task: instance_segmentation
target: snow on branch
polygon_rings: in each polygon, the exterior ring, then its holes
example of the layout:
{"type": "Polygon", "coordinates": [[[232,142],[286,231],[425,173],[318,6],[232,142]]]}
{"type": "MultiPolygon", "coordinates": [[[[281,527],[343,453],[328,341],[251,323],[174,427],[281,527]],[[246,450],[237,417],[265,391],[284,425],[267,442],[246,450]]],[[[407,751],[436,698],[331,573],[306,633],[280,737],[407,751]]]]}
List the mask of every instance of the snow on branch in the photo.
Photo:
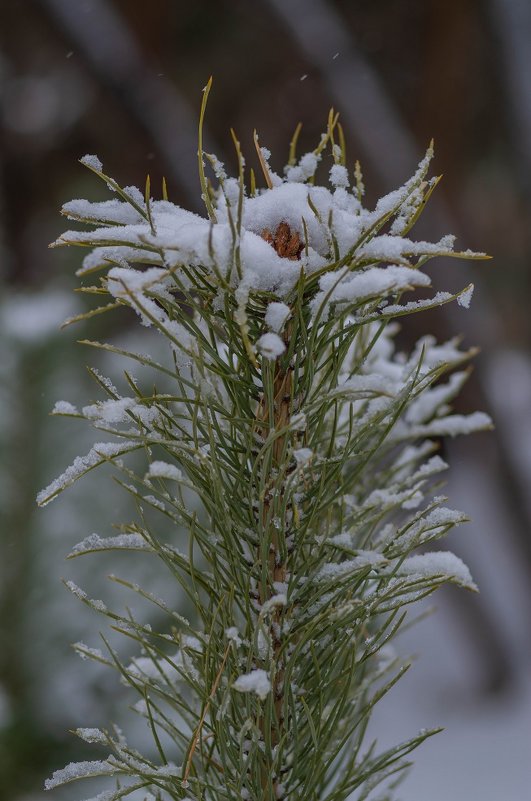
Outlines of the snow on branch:
{"type": "Polygon", "coordinates": [[[397,347],[398,319],[454,301],[466,310],[472,298],[472,283],[457,292],[431,292],[427,266],[436,256],[481,259],[485,254],[457,249],[450,233],[434,242],[415,239],[410,232],[440,179],[428,177],[432,146],[408,180],[367,209],[360,164],[349,172],[338,115],[332,110],[316,148],[297,156],[298,127],[292,139],[286,168],[275,173],[270,152],[253,135],[261,177],[249,171],[233,131],[239,177],[230,177],[217,157],[203,152],[202,123],[211,80],[203,92],[197,162],[205,214],[194,214],[170,202],[164,184],[161,199],[152,198],[149,178],[144,191],[118,185],[94,155],[81,160],[115,195],[97,204],[79,198],[64,204],[63,214],[82,228],[65,232],[53,245],[79,245],[87,252],[78,275],[98,274],[85,294],[97,296],[97,307],[73,320],[125,312],[137,323],[138,336],[155,348],[155,357],[113,344],[83,341],[140,368],[138,376],[125,369],[113,382],[91,369],[101,396],[79,407],[59,400],[52,413],[83,421],[118,441],[98,442],[37,495],[42,507],[92,469],[110,461],[133,508],[133,522],[118,524],[114,536],[91,534],[72,547],[70,557],[121,549],[150,555],[174,581],[176,601],[185,594],[190,620],[136,582],[110,575],[116,589],[124,588],[158,610],[154,625],[112,610],[110,602],[92,598],[72,581],[65,582],[70,591],[139,649],[125,659],[105,639],[108,655],[79,642],[74,647],[80,656],[117,669],[121,681],[140,696],[134,708],[149,726],[159,764],[126,745],[125,737],[89,726],[76,731],[85,742],[109,745],[108,760],[72,763],[48,779],[47,790],[78,778],[125,776],[130,783],[99,794],[98,801],[114,801],[140,790],[148,798],[310,798],[317,790],[322,801],[357,792],[364,799],[375,786],[406,766],[401,760],[432,731],[379,754],[362,742],[372,708],[405,669],[397,659],[383,660],[383,650],[399,630],[409,606],[448,582],[476,590],[470,571],[455,554],[445,551],[418,553],[468,519],[435,494],[446,464],[436,453],[439,438],[483,430],[493,425],[486,413],[456,414],[451,406],[469,374],[466,364],[476,352],[455,338],[439,344],[432,335],[423,336],[408,353],[397,347]],[[119,458],[141,448],[137,459],[119,458]]]}

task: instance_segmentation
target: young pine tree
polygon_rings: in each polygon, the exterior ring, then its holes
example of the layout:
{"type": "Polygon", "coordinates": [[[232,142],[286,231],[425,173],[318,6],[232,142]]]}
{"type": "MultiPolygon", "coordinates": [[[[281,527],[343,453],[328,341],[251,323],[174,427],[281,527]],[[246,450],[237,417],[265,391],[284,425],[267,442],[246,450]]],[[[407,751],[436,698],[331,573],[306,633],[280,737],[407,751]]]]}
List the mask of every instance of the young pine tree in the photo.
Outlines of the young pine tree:
{"type": "Polygon", "coordinates": [[[57,402],[54,413],[86,419],[106,435],[37,497],[43,506],[92,468],[105,464],[116,471],[137,516],[112,536],[91,535],[74,547],[73,556],[118,548],[156,555],[181,590],[188,614],[159,598],[159,591],[120,579],[120,583],[154,605],[156,628],[127,612],[113,611],[68,581],[70,590],[137,646],[137,657],[125,660],[111,643],[103,651],[78,642],[78,653],[114,667],[137,696],[135,710],[144,718],[154,746],[143,753],[118,728],[78,728],[77,735],[106,749],[96,760],[70,764],[47,781],[48,789],[82,777],[110,777],[97,801],[125,798],[269,801],[337,801],[367,798],[378,784],[391,789],[407,764],[406,756],[433,732],[423,732],[384,752],[364,739],[372,709],[407,669],[390,647],[412,605],[448,581],[474,590],[468,567],[449,551],[433,550],[433,543],[466,518],[434,494],[434,482],[447,465],[436,453],[439,438],[490,427],[486,414],[454,415],[450,405],[468,375],[464,365],[472,354],[452,340],[441,345],[425,335],[409,355],[395,351],[396,318],[453,301],[467,307],[473,288],[403,303],[403,293],[431,285],[424,266],[433,256],[484,258],[484,254],[454,251],[452,235],[433,243],[409,239],[409,234],[439,179],[427,177],[431,146],[412,178],[368,210],[363,205],[364,188],[358,163],[350,176],[338,117],[332,113],[318,147],[296,160],[297,130],[282,178],[269,167],[269,152],[255,139],[264,188],[246,168],[236,137],[239,178],[228,178],[222,164],[199,145],[199,173],[206,215],[202,217],[175,206],[167,198],[152,200],[148,179],[145,192],[117,185],[94,155],[80,160],[115,193],[105,202],[70,201],[62,210],[68,218],[90,225],[92,230],[68,231],[55,244],[89,247],[79,276],[99,275],[98,283],[83,288],[105,302],[83,316],[133,309],[140,324],[156,331],[162,350],[160,359],[110,344],[90,342],[142,366],[142,380],[125,371],[124,393],[94,370],[101,399],[79,411],[66,401],[57,402]],[[329,171],[328,186],[316,185],[315,173],[320,163],[329,171]],[[204,172],[212,167],[215,187],[204,172]]]}

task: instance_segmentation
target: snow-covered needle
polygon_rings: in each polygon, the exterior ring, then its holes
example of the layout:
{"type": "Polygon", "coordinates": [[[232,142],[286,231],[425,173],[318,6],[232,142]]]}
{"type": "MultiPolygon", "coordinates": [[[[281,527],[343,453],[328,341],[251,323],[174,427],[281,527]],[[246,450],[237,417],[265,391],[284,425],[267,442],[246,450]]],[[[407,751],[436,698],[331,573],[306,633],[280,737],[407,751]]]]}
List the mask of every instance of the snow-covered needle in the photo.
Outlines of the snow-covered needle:
{"type": "Polygon", "coordinates": [[[490,428],[486,413],[454,414],[452,404],[470,372],[462,367],[476,352],[455,338],[441,344],[427,333],[408,354],[396,349],[397,319],[455,301],[466,311],[472,298],[472,283],[458,292],[430,292],[429,260],[442,256],[479,259],[485,255],[456,249],[453,235],[431,242],[414,238],[411,231],[439,179],[428,177],[432,146],[411,178],[370,207],[364,205],[364,182],[359,164],[349,171],[338,114],[332,110],[316,148],[297,155],[300,125],[293,136],[285,169],[276,174],[269,151],[254,138],[262,188],[246,163],[233,131],[239,175],[231,178],[215,155],[203,153],[202,127],[211,81],[205,87],[200,114],[198,164],[205,214],[194,214],[150,192],[117,185],[94,155],[81,162],[110,187],[114,196],[103,202],[69,201],[62,212],[75,223],[54,245],[81,245],[86,253],[78,274],[97,282],[85,288],[99,303],[75,319],[91,318],[91,326],[110,311],[137,325],[138,348],[85,340],[86,344],[117,358],[113,379],[91,370],[98,396],[82,407],[58,400],[53,413],[86,422],[98,431],[98,441],[37,496],[42,507],[96,466],[112,472],[131,502],[126,522],[110,532],[81,534],[69,557],[125,550],[131,558],[157,560],[172,582],[168,592],[112,575],[114,585],[154,606],[152,618],[115,608],[113,600],[96,600],[69,580],[69,590],[127,640],[123,655],[114,639],[105,652],[80,642],[75,647],[80,656],[114,668],[133,696],[153,742],[141,754],[121,730],[93,720],[76,734],[100,748],[99,760],[73,763],[53,774],[47,789],[84,777],[108,777],[98,801],[117,801],[139,791],[142,798],[264,801],[365,799],[378,785],[387,786],[406,766],[409,753],[436,730],[425,731],[387,750],[364,742],[371,711],[407,668],[389,646],[414,604],[447,581],[475,591],[474,579],[460,558],[434,544],[467,519],[433,491],[447,465],[436,453],[441,438],[490,428]]]}

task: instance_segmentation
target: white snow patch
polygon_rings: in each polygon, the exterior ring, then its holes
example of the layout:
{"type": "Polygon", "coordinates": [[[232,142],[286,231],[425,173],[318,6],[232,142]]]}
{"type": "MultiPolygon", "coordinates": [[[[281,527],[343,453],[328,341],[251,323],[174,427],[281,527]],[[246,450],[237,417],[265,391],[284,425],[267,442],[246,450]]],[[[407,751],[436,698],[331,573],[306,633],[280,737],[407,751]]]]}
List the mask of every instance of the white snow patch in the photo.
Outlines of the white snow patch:
{"type": "Polygon", "coordinates": [[[380,552],[372,551],[358,551],[358,555],[352,559],[337,563],[328,563],[322,566],[316,576],[317,580],[325,580],[340,577],[367,567],[375,567],[386,562],[385,558],[380,552]]]}
{"type": "MultiPolygon", "coordinates": [[[[74,199],[62,205],[62,213],[70,219],[88,221],[95,223],[112,223],[126,225],[142,223],[144,219],[136,209],[131,204],[119,199],[113,199],[101,202],[92,202],[82,199],[74,199]]],[[[144,206],[144,202],[142,198],[142,206],[144,206]]]]}
{"type": "Polygon", "coordinates": [[[107,738],[104,732],[98,728],[77,728],[74,733],[83,740],[88,743],[92,743],[107,744],[108,742],[107,738]]]}
{"type": "Polygon", "coordinates": [[[151,267],[145,270],[135,270],[130,268],[114,267],[108,272],[108,280],[107,287],[110,293],[115,297],[119,299],[128,299],[132,296],[147,291],[159,291],[166,288],[161,281],[168,276],[168,271],[164,269],[156,267],[151,267]]]}
{"type": "Polygon", "coordinates": [[[267,614],[276,608],[283,607],[287,605],[287,597],[285,593],[277,593],[266,600],[263,604],[261,608],[261,614],[263,615],[267,614]]]}
{"type": "Polygon", "coordinates": [[[440,419],[436,419],[424,425],[418,425],[411,428],[409,434],[418,437],[448,436],[453,437],[460,435],[468,434],[492,428],[493,424],[492,419],[486,413],[480,412],[475,412],[468,415],[449,415],[440,419]]]}
{"type": "Polygon", "coordinates": [[[265,323],[275,333],[280,333],[291,312],[290,308],[285,303],[279,302],[271,302],[267,308],[265,316],[265,323]]]}
{"type": "Polygon", "coordinates": [[[458,304],[463,307],[468,309],[473,295],[474,290],[474,286],[475,285],[471,284],[458,296],[457,300],[458,304]]]}
{"type": "Polygon", "coordinates": [[[423,309],[427,309],[439,306],[449,301],[454,297],[451,293],[443,291],[438,291],[432,298],[421,300],[408,302],[404,304],[393,304],[387,305],[382,311],[382,315],[387,316],[398,314],[403,314],[407,312],[414,312],[423,309]]]}
{"type": "Polygon", "coordinates": [[[132,441],[123,441],[118,443],[106,442],[96,443],[85,456],[77,457],[67,469],[47,487],[39,492],[37,496],[37,502],[39,506],[45,506],[59,494],[62,490],[71,485],[79,478],[91,469],[105,462],[139,447],[139,443],[132,441]]]}
{"type": "Polygon", "coordinates": [[[161,766],[157,768],[156,773],[157,777],[181,777],[183,769],[182,766],[178,766],[171,762],[169,762],[165,765],[161,766]]]}
{"type": "Polygon", "coordinates": [[[268,675],[266,671],[262,669],[254,669],[249,673],[240,675],[233,684],[233,688],[243,693],[254,692],[263,702],[271,690],[271,683],[268,675]]]}
{"type": "Polygon", "coordinates": [[[80,163],[88,167],[101,172],[103,171],[103,165],[100,159],[95,155],[86,154],[80,159],[80,163]]]}
{"type": "Polygon", "coordinates": [[[107,607],[104,602],[98,599],[90,599],[85,591],[83,590],[71,580],[67,580],[65,585],[78,599],[87,603],[94,609],[105,614],[107,611],[107,607]]]}
{"type": "Polygon", "coordinates": [[[77,415],[78,411],[76,407],[68,401],[61,400],[56,402],[53,408],[51,413],[55,415],[77,415]]]}
{"type": "Polygon", "coordinates": [[[349,186],[348,172],[345,166],[338,164],[334,164],[330,170],[330,180],[331,184],[335,187],[345,188],[349,186]]]}
{"type": "Polygon", "coordinates": [[[305,466],[312,458],[314,453],[312,449],[304,447],[293,451],[293,455],[299,467],[305,466]]]}
{"type": "Polygon", "coordinates": [[[160,460],[155,460],[149,466],[147,476],[151,478],[152,477],[164,478],[177,481],[181,481],[183,477],[181,470],[174,465],[160,460]]]}
{"type": "Polygon", "coordinates": [[[440,575],[452,580],[466,588],[476,590],[477,587],[473,580],[469,569],[460,558],[450,551],[435,551],[424,554],[416,555],[406,558],[397,571],[401,575],[416,575],[424,577],[436,576],[440,575]]]}
{"type": "Polygon", "coordinates": [[[310,178],[314,175],[318,165],[319,158],[316,154],[312,152],[308,152],[301,157],[299,164],[305,178],[310,178]]]}
{"type": "Polygon", "coordinates": [[[430,285],[430,278],[419,270],[414,270],[408,267],[391,265],[385,268],[373,267],[361,272],[353,274],[349,269],[345,269],[343,273],[331,272],[321,277],[319,282],[320,290],[312,301],[311,306],[314,315],[322,308],[324,319],[330,304],[354,305],[370,298],[374,298],[395,292],[400,292],[413,287],[430,285]]]}
{"type": "Polygon", "coordinates": [[[85,660],[89,658],[92,658],[96,660],[105,660],[105,656],[101,650],[96,648],[92,648],[80,641],[75,643],[71,646],[76,650],[81,659],[85,660]]]}
{"type": "Polygon", "coordinates": [[[136,401],[132,398],[127,398],[111,399],[82,407],[82,413],[89,419],[106,423],[113,424],[122,422],[128,418],[127,411],[132,409],[136,405],[136,401]]]}
{"type": "Polygon", "coordinates": [[[277,358],[285,352],[286,347],[282,339],[276,333],[266,333],[259,338],[256,344],[263,357],[272,360],[277,358]]]}
{"type": "Polygon", "coordinates": [[[93,552],[113,549],[124,550],[151,550],[151,548],[144,538],[139,534],[132,533],[128,534],[122,534],[111,537],[102,538],[94,532],[75,545],[69,555],[71,557],[93,552]]]}
{"type": "Polygon", "coordinates": [[[234,643],[235,646],[238,647],[241,645],[242,641],[237,628],[233,626],[225,629],[225,635],[230,642],[234,643]]]}
{"type": "Polygon", "coordinates": [[[374,372],[374,373],[366,375],[362,374],[355,375],[345,380],[338,385],[336,392],[342,395],[358,398],[370,397],[376,395],[382,395],[390,397],[394,397],[402,386],[396,382],[391,380],[388,376],[374,372]]]}
{"type": "Polygon", "coordinates": [[[285,170],[286,178],[288,182],[301,183],[305,182],[315,174],[319,162],[319,158],[314,152],[308,152],[302,156],[297,165],[288,166],[285,170]]]}
{"type": "Polygon", "coordinates": [[[55,771],[50,779],[45,780],[45,789],[49,790],[61,785],[77,779],[108,775],[113,775],[119,772],[119,768],[110,764],[107,760],[103,761],[90,761],[74,762],[70,763],[62,769],[55,771]]]}

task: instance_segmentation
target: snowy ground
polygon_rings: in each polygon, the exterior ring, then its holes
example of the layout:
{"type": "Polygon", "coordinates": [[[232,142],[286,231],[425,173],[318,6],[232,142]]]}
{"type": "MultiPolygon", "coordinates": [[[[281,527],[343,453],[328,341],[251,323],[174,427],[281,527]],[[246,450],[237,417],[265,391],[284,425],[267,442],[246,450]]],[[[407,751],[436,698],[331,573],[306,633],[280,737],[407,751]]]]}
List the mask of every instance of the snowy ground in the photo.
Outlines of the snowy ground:
{"type": "Polygon", "coordinates": [[[470,695],[452,696],[448,688],[440,687],[440,669],[444,666],[438,658],[442,644],[452,647],[443,625],[436,622],[439,613],[408,633],[409,643],[422,652],[422,656],[375,714],[377,731],[383,743],[395,743],[425,727],[444,726],[446,730],[426,742],[414,755],[414,767],[404,782],[398,795],[404,801],[523,801],[531,797],[531,676],[518,689],[487,700],[470,695]]]}
{"type": "Polygon", "coordinates": [[[531,796],[531,681],[527,687],[510,700],[465,710],[453,709],[442,709],[436,719],[447,728],[438,738],[426,744],[418,754],[415,768],[404,785],[403,796],[411,801],[466,801],[523,801],[531,796]]]}

